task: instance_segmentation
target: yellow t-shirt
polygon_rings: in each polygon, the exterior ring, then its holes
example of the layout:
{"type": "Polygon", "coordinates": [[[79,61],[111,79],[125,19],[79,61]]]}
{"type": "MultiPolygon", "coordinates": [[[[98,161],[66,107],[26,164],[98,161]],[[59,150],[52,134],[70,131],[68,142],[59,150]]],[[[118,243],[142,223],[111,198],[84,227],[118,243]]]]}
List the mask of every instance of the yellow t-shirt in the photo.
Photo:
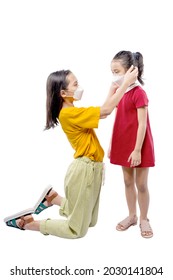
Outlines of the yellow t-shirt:
{"type": "Polygon", "coordinates": [[[100,117],[100,107],[90,107],[86,108],[82,107],[81,108],[73,107],[66,108],[62,108],[59,115],[59,120],[63,130],[65,133],[70,143],[75,151],[74,158],[85,156],[95,161],[102,161],[104,156],[104,152],[95,133],[94,128],[97,128],[100,117]]]}

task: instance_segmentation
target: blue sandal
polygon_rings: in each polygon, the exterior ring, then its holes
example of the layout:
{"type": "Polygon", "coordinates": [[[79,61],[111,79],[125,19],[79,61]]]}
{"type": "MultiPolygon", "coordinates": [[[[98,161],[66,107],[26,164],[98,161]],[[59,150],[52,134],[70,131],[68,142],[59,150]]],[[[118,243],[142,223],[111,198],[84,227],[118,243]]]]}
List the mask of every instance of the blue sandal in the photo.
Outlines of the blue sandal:
{"type": "Polygon", "coordinates": [[[58,195],[56,192],[54,193],[50,196],[48,196],[51,190],[52,190],[52,186],[50,186],[46,188],[43,192],[39,199],[35,205],[33,209],[33,213],[36,214],[38,214],[49,207],[50,207],[54,204],[51,203],[54,198],[58,195]],[[48,206],[44,205],[44,204],[45,201],[47,201],[48,206]]]}
{"type": "Polygon", "coordinates": [[[27,224],[35,220],[32,218],[25,219],[26,216],[34,214],[33,213],[33,209],[30,208],[30,209],[25,210],[15,214],[11,216],[6,217],[4,220],[4,222],[5,222],[7,226],[13,227],[21,230],[25,230],[24,227],[27,224]],[[16,223],[18,219],[22,220],[20,222],[16,223]]]}

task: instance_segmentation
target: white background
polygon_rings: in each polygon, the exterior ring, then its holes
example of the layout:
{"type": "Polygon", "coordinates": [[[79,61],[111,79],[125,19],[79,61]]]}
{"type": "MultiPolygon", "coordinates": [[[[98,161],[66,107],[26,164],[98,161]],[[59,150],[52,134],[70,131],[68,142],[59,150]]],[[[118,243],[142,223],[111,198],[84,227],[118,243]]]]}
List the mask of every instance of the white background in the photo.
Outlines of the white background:
{"type": "MultiPolygon", "coordinates": [[[[66,265],[70,268],[87,268],[100,269],[100,273],[93,276],[77,276],[78,279],[104,279],[108,276],[102,276],[104,266],[122,266],[133,267],[140,266],[163,267],[164,274],[155,276],[142,276],[138,279],[171,279],[171,260],[167,253],[172,252],[172,141],[172,67],[173,63],[172,54],[173,46],[171,41],[173,20],[172,16],[171,1],[103,0],[98,1],[62,0],[32,0],[28,1],[20,0],[11,1],[6,0],[0,2],[0,27],[1,31],[0,56],[0,92],[1,96],[0,109],[1,135],[0,139],[1,179],[0,225],[1,257],[3,264],[1,268],[2,279],[11,279],[9,270],[16,266],[23,268],[31,267],[38,268],[62,268],[66,265]],[[155,144],[156,162],[156,167],[150,169],[149,184],[151,200],[149,211],[149,216],[154,232],[154,237],[148,241],[140,236],[139,224],[122,233],[115,230],[115,226],[119,221],[127,216],[127,209],[121,168],[117,166],[111,166],[106,156],[114,118],[114,113],[105,120],[101,120],[99,127],[96,132],[105,151],[106,175],[106,182],[101,193],[99,219],[96,227],[90,229],[84,238],[76,240],[69,240],[51,236],[44,236],[37,232],[21,231],[4,226],[3,218],[14,213],[34,205],[41,192],[48,184],[52,184],[59,193],[63,194],[63,181],[66,170],[73,158],[73,152],[60,126],[53,130],[44,132],[46,112],[45,108],[46,94],[45,88],[47,76],[53,71],[70,68],[77,77],[81,86],[85,89],[82,101],[76,106],[102,105],[107,94],[111,80],[110,62],[114,55],[121,50],[139,51],[144,55],[145,73],[145,89],[150,100],[149,107],[150,120],[155,144]]],[[[55,206],[35,217],[42,219],[49,217],[58,218],[58,212],[55,206]]],[[[24,276],[20,279],[58,279],[58,276],[24,276]]],[[[114,276],[108,278],[126,279],[131,276],[114,276]]],[[[77,279],[74,276],[60,276],[64,279],[77,279]]],[[[134,280],[140,276],[133,276],[134,280]]]]}

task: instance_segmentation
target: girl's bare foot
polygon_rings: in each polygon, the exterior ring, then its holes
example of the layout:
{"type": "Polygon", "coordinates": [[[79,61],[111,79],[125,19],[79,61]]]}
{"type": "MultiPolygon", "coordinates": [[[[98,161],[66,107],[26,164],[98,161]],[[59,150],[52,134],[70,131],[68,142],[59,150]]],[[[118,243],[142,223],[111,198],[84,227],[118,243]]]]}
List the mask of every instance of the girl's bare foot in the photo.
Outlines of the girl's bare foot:
{"type": "Polygon", "coordinates": [[[130,217],[132,216],[129,216],[117,224],[116,229],[119,231],[123,231],[129,228],[129,227],[133,225],[133,226],[137,224],[137,217],[135,214],[134,216],[130,217]]]}
{"type": "Polygon", "coordinates": [[[144,219],[146,220],[141,220],[140,222],[141,236],[145,238],[149,238],[153,237],[153,232],[149,222],[149,219],[144,219]]]}
{"type": "Polygon", "coordinates": [[[57,192],[53,190],[51,186],[47,187],[49,188],[46,188],[37,202],[34,208],[34,214],[38,214],[47,208],[53,205],[57,205],[59,206],[61,205],[62,197],[58,195],[58,193],[57,192]]]}

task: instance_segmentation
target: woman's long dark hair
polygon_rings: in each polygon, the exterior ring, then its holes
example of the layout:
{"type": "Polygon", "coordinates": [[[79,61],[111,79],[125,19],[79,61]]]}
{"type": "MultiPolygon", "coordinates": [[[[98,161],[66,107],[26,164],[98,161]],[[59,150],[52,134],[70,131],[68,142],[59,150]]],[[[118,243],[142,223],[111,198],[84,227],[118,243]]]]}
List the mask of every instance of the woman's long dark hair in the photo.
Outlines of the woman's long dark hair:
{"type": "Polygon", "coordinates": [[[144,83],[142,77],[144,69],[143,58],[142,54],[139,52],[135,52],[133,53],[129,51],[120,51],[114,56],[113,60],[121,60],[122,66],[127,70],[133,65],[137,67],[138,67],[138,76],[137,78],[140,83],[140,84],[144,85],[144,83]]]}
{"type": "Polygon", "coordinates": [[[57,71],[50,74],[47,79],[47,83],[46,88],[47,92],[46,109],[46,123],[45,130],[52,128],[59,124],[58,120],[59,114],[63,104],[63,99],[60,93],[62,89],[63,90],[67,89],[68,84],[67,77],[71,72],[70,70],[60,70],[62,71],[57,71]]]}

